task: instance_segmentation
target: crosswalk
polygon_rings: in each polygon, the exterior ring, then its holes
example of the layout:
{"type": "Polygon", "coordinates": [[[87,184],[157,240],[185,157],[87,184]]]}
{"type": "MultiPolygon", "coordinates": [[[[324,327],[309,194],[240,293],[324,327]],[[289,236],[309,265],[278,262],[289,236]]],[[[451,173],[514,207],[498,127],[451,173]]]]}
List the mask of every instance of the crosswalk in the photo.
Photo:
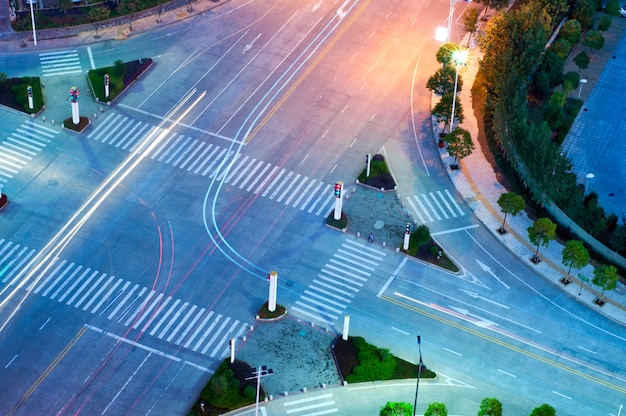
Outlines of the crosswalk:
{"type": "Polygon", "coordinates": [[[383,261],[387,254],[383,249],[370,244],[366,245],[360,240],[348,238],[340,246],[314,279],[310,283],[291,309],[296,312],[325,323],[335,323],[362,288],[375,272],[377,266],[383,261]]]}
{"type": "Polygon", "coordinates": [[[339,411],[337,407],[332,393],[326,393],[300,399],[286,400],[283,402],[284,414],[300,416],[318,416],[338,413],[339,411]]]}
{"type": "Polygon", "coordinates": [[[21,124],[10,134],[3,138],[0,144],[0,186],[6,183],[18,173],[40,152],[44,149],[59,132],[31,121],[28,121],[21,124]]]}
{"type": "MultiPolygon", "coordinates": [[[[212,358],[222,359],[230,354],[228,340],[234,337],[241,337],[251,325],[200,306],[115,276],[61,259],[57,258],[36,283],[31,284],[27,289],[33,293],[49,299],[116,322],[144,334],[212,358]]],[[[0,276],[3,287],[14,284],[17,272],[36,254],[36,250],[0,238],[0,276]]]]}
{"type": "Polygon", "coordinates": [[[419,222],[423,224],[455,218],[461,217],[466,215],[449,191],[446,188],[445,190],[414,195],[407,199],[408,203],[419,222]]]}
{"type": "MultiPolygon", "coordinates": [[[[249,156],[240,154],[235,155],[226,148],[209,143],[173,132],[166,132],[167,136],[160,145],[145,155],[151,159],[192,173],[222,181],[226,184],[282,204],[319,216],[327,216],[333,208],[334,198],[331,184],[326,184],[313,178],[297,173],[249,156]],[[227,173],[225,169],[218,169],[224,160],[233,164],[227,173]]],[[[142,152],[141,140],[146,134],[151,133],[157,136],[163,133],[164,129],[118,114],[111,114],[86,137],[127,151],[142,152]]]]}
{"type": "Polygon", "coordinates": [[[77,50],[67,50],[65,51],[61,51],[42,53],[39,54],[39,58],[42,69],[43,76],[55,76],[82,73],[82,70],[77,50]]]}

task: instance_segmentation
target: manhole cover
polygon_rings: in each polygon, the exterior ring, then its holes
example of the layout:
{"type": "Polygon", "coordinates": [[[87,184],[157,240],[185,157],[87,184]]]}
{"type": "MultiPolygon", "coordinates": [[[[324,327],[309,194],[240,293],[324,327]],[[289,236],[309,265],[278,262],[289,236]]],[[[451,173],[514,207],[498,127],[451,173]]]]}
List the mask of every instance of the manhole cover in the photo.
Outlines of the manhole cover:
{"type": "Polygon", "coordinates": [[[378,230],[382,229],[384,226],[384,222],[381,220],[377,220],[374,225],[374,228],[378,230]]]}
{"type": "Polygon", "coordinates": [[[303,330],[301,330],[297,333],[302,337],[306,336],[307,332],[303,330]]]}

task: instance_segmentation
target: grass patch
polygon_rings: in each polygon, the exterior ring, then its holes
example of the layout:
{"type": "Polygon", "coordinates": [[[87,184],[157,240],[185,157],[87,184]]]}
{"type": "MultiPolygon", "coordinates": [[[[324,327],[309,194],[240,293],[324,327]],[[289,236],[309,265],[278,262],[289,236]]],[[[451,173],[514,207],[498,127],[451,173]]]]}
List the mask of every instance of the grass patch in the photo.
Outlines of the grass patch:
{"type": "Polygon", "coordinates": [[[110,102],[114,100],[149,68],[153,62],[151,58],[144,58],[132,61],[123,63],[123,71],[117,66],[112,66],[94,69],[89,71],[87,76],[96,100],[103,102],[110,102]],[[104,77],[108,74],[110,78],[109,85],[109,96],[105,98],[105,82],[104,77]]]}
{"type": "Polygon", "coordinates": [[[387,166],[384,156],[377,154],[372,157],[372,161],[370,163],[370,175],[367,177],[367,168],[364,169],[358,177],[359,182],[370,186],[377,189],[388,190],[396,188],[396,184],[387,166]]]}
{"type": "MultiPolygon", "coordinates": [[[[418,370],[417,365],[397,357],[390,353],[388,349],[380,348],[367,343],[363,337],[349,337],[345,342],[340,336],[336,341],[334,347],[334,353],[343,378],[350,383],[383,380],[406,379],[417,378],[418,374],[418,370]]],[[[432,378],[436,377],[436,373],[424,367],[421,372],[421,378],[432,378]]]]}
{"type": "Polygon", "coordinates": [[[23,77],[19,78],[7,78],[4,82],[0,82],[0,104],[28,114],[35,114],[42,110],[45,104],[41,87],[41,82],[39,77],[23,77]],[[28,106],[27,87],[32,86],[33,107],[32,111],[28,106]]]}

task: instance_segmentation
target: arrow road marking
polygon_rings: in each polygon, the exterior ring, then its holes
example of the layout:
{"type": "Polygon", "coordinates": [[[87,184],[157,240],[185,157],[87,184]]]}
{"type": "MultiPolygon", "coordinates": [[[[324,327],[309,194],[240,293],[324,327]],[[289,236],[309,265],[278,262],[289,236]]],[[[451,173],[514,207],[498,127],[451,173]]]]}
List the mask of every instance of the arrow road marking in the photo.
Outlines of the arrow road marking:
{"type": "Polygon", "coordinates": [[[477,326],[485,328],[493,326],[497,326],[499,325],[480,316],[472,313],[470,313],[468,309],[459,308],[454,306],[450,306],[450,308],[458,312],[463,315],[471,317],[477,319],[476,321],[469,321],[472,323],[477,326]]]}
{"type": "Polygon", "coordinates": [[[246,52],[251,49],[256,41],[261,37],[261,33],[259,33],[252,41],[245,46],[243,52],[242,50],[242,54],[246,52]]]}
{"type": "Polygon", "coordinates": [[[491,269],[491,268],[477,259],[475,259],[483,271],[487,272],[488,273],[494,277],[498,282],[502,284],[505,288],[510,289],[510,288],[507,284],[500,280],[500,279],[491,269]]]}
{"type": "Polygon", "coordinates": [[[312,11],[313,12],[314,12],[320,8],[321,6],[322,1],[321,0],[319,1],[313,6],[312,11]]]}
{"type": "Polygon", "coordinates": [[[508,306],[492,300],[484,297],[480,295],[477,293],[462,289],[459,289],[463,292],[475,299],[480,299],[506,309],[510,309],[509,308],[508,306]]]}

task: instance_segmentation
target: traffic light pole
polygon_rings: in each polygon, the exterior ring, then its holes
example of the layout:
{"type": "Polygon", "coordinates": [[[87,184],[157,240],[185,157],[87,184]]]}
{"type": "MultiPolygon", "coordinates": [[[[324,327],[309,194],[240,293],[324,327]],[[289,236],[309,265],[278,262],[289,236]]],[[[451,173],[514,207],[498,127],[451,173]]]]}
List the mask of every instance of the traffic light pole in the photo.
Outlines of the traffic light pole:
{"type": "Polygon", "coordinates": [[[335,200],[334,215],[333,219],[337,221],[341,219],[342,213],[342,201],[343,183],[342,181],[338,181],[335,185],[335,186],[334,194],[336,198],[335,200]]]}
{"type": "Polygon", "coordinates": [[[278,276],[276,271],[272,271],[269,275],[269,289],[268,306],[268,310],[273,313],[276,309],[277,293],[277,276],[278,276]]]}

